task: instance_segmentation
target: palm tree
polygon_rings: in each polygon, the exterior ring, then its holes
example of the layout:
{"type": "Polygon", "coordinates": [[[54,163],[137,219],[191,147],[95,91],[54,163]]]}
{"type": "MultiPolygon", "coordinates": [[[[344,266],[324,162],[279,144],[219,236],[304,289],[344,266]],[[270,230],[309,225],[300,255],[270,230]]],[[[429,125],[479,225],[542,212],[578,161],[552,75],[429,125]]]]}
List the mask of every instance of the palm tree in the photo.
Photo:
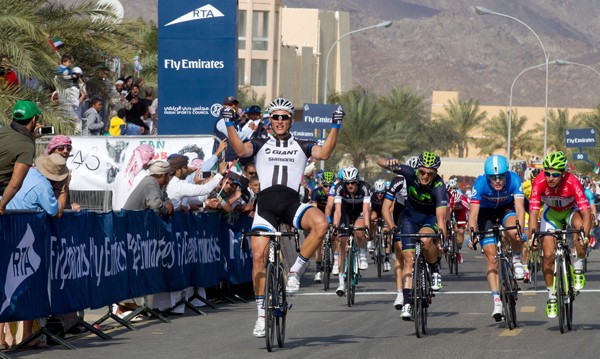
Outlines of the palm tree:
{"type": "MultiPolygon", "coordinates": [[[[539,132],[535,129],[524,131],[529,118],[525,116],[519,116],[517,110],[513,110],[513,114],[511,124],[511,149],[510,158],[514,158],[515,155],[523,156],[527,153],[540,152],[541,147],[537,136],[539,132]]],[[[500,111],[499,115],[494,117],[485,123],[483,131],[484,138],[477,141],[480,148],[480,154],[486,155],[490,155],[499,150],[503,150],[507,147],[506,140],[506,136],[498,135],[507,133],[508,116],[507,112],[500,111]]]]}
{"type": "Polygon", "coordinates": [[[445,114],[436,114],[434,117],[438,124],[444,131],[438,131],[448,137],[444,140],[449,142],[450,149],[458,151],[458,157],[462,158],[468,155],[469,144],[475,142],[475,138],[473,135],[474,130],[487,118],[487,111],[480,112],[478,100],[469,99],[468,101],[456,100],[450,100],[448,106],[444,107],[445,114]]]}
{"type": "MultiPolygon", "coordinates": [[[[580,120],[577,118],[570,119],[568,109],[558,109],[557,113],[551,109],[548,114],[547,139],[547,151],[550,152],[564,149],[566,144],[566,130],[570,128],[578,127],[580,120]]],[[[543,122],[535,125],[536,130],[542,133],[544,132],[544,125],[543,122]]]]}
{"type": "Polygon", "coordinates": [[[401,141],[394,134],[393,122],[389,120],[382,108],[381,104],[376,95],[359,88],[350,91],[332,98],[334,102],[342,104],[346,115],[338,140],[335,157],[328,163],[333,162],[345,154],[350,156],[353,165],[360,169],[366,167],[368,158],[383,153],[389,153],[391,149],[401,145],[401,141]]]}
{"type": "Polygon", "coordinates": [[[44,123],[55,126],[60,133],[69,133],[73,124],[63,121],[61,111],[50,103],[50,90],[60,85],[54,80],[54,74],[60,59],[49,43],[52,38],[58,37],[67,45],[59,51],[64,54],[68,53],[75,59],[74,66],[79,66],[88,74],[92,74],[99,64],[103,64],[106,59],[116,57],[132,59],[134,50],[140,46],[129,36],[133,21],[123,21],[118,24],[115,13],[110,5],[98,5],[94,0],[69,6],[44,0],[30,0],[25,3],[21,0],[1,0],[0,11],[0,53],[7,56],[21,78],[35,79],[42,85],[37,88],[29,88],[22,86],[4,91],[0,94],[0,123],[10,122],[10,110],[17,99],[26,98],[39,102],[42,108],[44,123]]]}

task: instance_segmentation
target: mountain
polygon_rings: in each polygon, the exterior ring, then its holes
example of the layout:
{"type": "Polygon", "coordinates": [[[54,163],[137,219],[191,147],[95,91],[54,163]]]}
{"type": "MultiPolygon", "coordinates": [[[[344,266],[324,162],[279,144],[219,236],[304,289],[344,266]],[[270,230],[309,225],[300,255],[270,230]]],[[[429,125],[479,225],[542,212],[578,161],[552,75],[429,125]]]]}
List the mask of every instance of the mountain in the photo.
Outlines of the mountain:
{"type": "MultiPolygon", "coordinates": [[[[382,94],[397,86],[407,86],[430,98],[433,90],[459,91],[463,99],[478,99],[482,105],[508,105],[511,83],[522,70],[545,62],[542,48],[533,33],[517,21],[497,15],[478,15],[473,8],[478,5],[518,18],[536,31],[551,60],[561,59],[586,65],[600,71],[600,29],[598,0],[478,0],[416,0],[412,1],[390,0],[283,0],[284,6],[313,8],[344,11],[350,13],[351,29],[357,29],[388,20],[394,21],[391,27],[364,31],[352,35],[353,76],[356,84],[382,94]]],[[[549,65],[549,107],[594,107],[599,103],[600,75],[585,67],[574,65],[549,65]]],[[[525,72],[514,85],[513,104],[519,106],[544,106],[545,84],[545,71],[541,68],[525,72]]],[[[122,0],[127,17],[141,16],[156,21],[156,0],[122,0]]]]}

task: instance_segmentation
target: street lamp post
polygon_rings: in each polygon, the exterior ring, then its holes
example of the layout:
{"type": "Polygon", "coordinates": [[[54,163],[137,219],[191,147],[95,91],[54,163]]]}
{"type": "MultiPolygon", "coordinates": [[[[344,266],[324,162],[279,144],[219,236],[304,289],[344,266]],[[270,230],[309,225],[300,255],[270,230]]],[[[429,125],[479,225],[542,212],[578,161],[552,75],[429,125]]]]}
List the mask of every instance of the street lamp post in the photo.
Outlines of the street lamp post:
{"type": "Polygon", "coordinates": [[[323,93],[323,103],[326,103],[327,100],[328,70],[329,57],[332,51],[339,41],[348,36],[358,32],[375,28],[379,28],[388,27],[392,25],[392,21],[385,21],[378,24],[366,27],[351,31],[341,36],[333,43],[328,52],[325,61],[325,77],[323,93]]]}
{"type": "Polygon", "coordinates": [[[574,65],[583,67],[587,68],[591,70],[600,76],[600,71],[599,71],[592,67],[588,65],[583,64],[569,61],[561,59],[556,59],[554,62],[559,65],[574,65]]]}
{"type": "Polygon", "coordinates": [[[521,20],[512,16],[505,14],[496,12],[480,6],[476,6],[475,9],[478,15],[484,15],[488,15],[486,14],[496,15],[508,18],[518,22],[523,25],[532,32],[540,44],[542,48],[544,54],[545,74],[545,108],[544,131],[544,142],[543,155],[545,156],[547,151],[548,109],[548,84],[549,56],[541,40],[535,31],[531,27],[521,20]]]}

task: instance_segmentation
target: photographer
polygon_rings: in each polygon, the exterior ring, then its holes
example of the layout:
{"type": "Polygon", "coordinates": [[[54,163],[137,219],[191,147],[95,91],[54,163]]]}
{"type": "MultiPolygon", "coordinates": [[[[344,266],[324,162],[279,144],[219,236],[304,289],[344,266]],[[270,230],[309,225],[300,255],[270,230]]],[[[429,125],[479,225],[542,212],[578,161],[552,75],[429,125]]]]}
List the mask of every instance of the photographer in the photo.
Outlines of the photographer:
{"type": "Polygon", "coordinates": [[[127,135],[142,135],[148,133],[149,129],[144,120],[147,117],[148,107],[139,97],[140,89],[138,85],[133,85],[130,93],[125,97],[128,102],[126,106],[126,111],[127,135]]]}

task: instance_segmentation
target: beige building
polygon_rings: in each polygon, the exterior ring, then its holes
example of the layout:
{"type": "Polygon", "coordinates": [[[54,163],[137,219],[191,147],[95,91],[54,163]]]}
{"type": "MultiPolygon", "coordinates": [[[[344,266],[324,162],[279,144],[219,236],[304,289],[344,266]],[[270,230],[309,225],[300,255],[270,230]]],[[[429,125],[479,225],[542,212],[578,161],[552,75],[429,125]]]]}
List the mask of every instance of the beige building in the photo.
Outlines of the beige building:
{"type": "MultiPolygon", "coordinates": [[[[329,50],[339,37],[349,32],[349,15],[344,12],[323,11],[316,9],[297,9],[282,7],[281,0],[239,0],[238,10],[238,85],[249,85],[259,95],[264,95],[268,100],[280,95],[290,98],[298,109],[305,103],[321,103],[323,98],[325,71],[325,59],[329,50]]],[[[353,84],[350,50],[350,39],[344,39],[334,47],[329,59],[328,78],[328,94],[349,91],[353,84]]]]}

